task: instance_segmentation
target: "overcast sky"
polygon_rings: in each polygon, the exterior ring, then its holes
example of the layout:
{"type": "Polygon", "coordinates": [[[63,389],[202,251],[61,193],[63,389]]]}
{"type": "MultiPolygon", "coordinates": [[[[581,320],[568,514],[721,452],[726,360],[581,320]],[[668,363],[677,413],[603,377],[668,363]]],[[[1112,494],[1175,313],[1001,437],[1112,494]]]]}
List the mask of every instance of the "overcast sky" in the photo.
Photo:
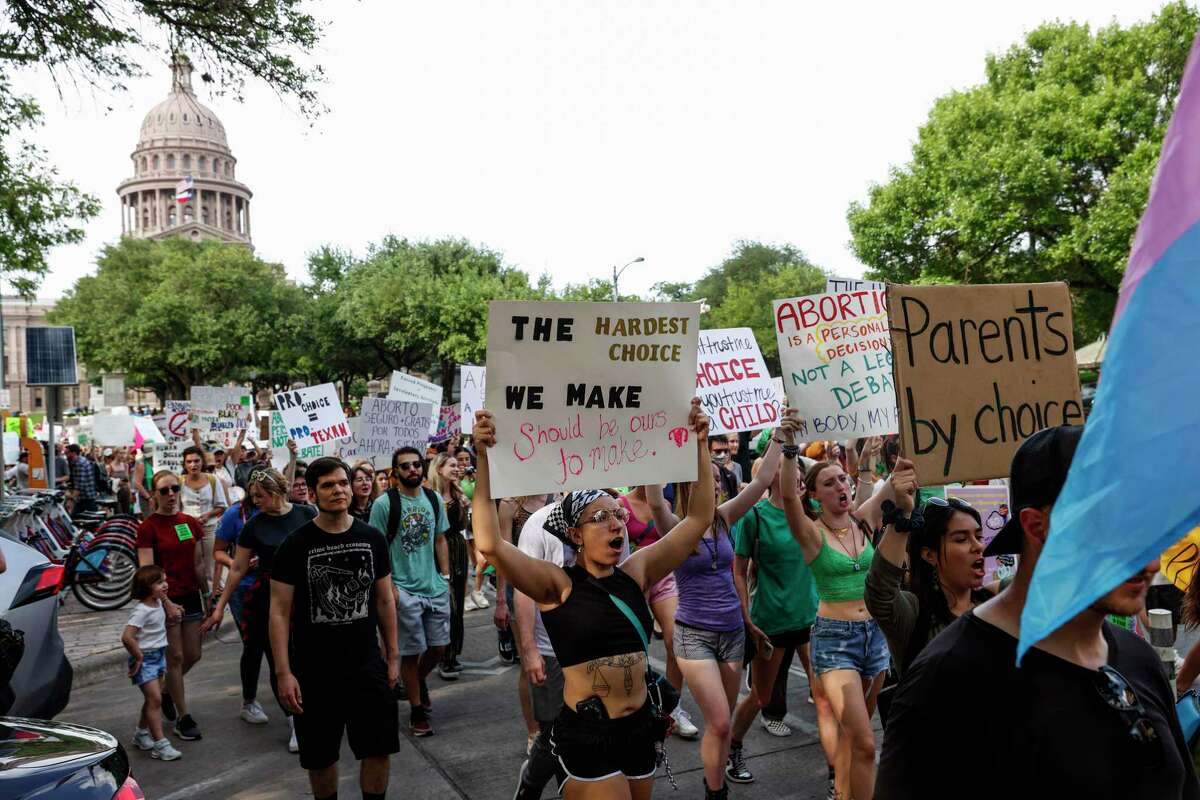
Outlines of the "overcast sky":
{"type": "MultiPolygon", "coordinates": [[[[330,21],[317,56],[328,73],[321,95],[330,110],[312,126],[262,85],[252,85],[245,105],[209,96],[197,79],[198,96],[223,119],[242,181],[253,190],[252,230],[257,253],[303,278],[306,253],[326,242],[359,252],[388,233],[417,239],[459,235],[492,248],[532,275],[549,271],[557,285],[609,275],[613,266],[643,256],[621,279],[622,292],[644,292],[659,280],[695,280],[743,238],[796,244],[818,265],[848,277],[863,272],[849,250],[845,210],[907,157],[917,131],[937,96],[982,82],[985,54],[1004,50],[1043,21],[1057,18],[1099,25],[1147,20],[1162,3],[1139,0],[1009,0],[1005,2],[826,3],[676,0],[566,0],[422,3],[365,0],[311,4],[330,21]]],[[[170,91],[169,68],[164,63],[120,97],[71,94],[59,101],[45,77],[19,76],[16,87],[40,98],[48,120],[38,137],[62,172],[105,203],[82,245],[55,250],[42,295],[55,298],[92,269],[99,248],[120,236],[117,184],[131,175],[130,159],[144,114],[170,91]]]]}

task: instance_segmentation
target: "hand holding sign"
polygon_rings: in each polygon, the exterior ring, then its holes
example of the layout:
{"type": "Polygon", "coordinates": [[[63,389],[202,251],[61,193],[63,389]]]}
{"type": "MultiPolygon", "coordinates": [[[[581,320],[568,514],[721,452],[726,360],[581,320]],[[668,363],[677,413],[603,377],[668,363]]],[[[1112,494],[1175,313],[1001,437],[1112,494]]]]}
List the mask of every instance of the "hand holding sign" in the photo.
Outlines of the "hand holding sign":
{"type": "Polygon", "coordinates": [[[889,479],[894,496],[896,505],[901,509],[911,513],[915,505],[916,492],[919,487],[916,471],[913,462],[902,457],[897,460],[896,467],[889,479]]]}

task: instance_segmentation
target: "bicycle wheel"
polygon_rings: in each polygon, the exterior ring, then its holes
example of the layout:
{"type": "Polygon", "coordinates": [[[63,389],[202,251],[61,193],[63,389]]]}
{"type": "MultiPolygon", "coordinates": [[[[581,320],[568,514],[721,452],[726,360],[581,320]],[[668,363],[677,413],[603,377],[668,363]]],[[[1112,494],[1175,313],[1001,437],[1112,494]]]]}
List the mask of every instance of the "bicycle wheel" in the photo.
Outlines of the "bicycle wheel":
{"type": "Polygon", "coordinates": [[[88,608],[95,610],[113,610],[123,607],[131,598],[130,593],[134,575],[138,567],[136,555],[128,549],[115,547],[106,547],[98,564],[95,551],[87,556],[90,562],[99,566],[104,579],[94,582],[86,582],[72,581],[72,590],[77,599],[88,608]]]}

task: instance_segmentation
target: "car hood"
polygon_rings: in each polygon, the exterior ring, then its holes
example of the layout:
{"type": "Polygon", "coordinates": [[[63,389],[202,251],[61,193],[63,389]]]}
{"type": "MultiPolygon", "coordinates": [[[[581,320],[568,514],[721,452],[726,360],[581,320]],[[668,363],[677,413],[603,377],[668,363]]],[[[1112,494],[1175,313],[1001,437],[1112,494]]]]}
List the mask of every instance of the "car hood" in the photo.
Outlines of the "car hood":
{"type": "Polygon", "coordinates": [[[51,768],[81,759],[96,760],[115,750],[119,745],[115,737],[97,729],[57,722],[20,718],[0,717],[0,777],[5,771],[36,770],[51,768]]]}

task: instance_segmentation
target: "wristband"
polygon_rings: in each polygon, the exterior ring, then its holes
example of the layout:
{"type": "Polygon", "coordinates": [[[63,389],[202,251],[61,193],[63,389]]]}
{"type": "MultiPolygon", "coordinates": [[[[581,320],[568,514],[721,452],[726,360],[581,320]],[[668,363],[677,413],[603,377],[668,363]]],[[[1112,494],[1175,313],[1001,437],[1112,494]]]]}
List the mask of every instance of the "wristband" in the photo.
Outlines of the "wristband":
{"type": "Polygon", "coordinates": [[[794,459],[799,455],[799,445],[792,445],[783,445],[781,448],[782,453],[785,458],[794,459]]]}

